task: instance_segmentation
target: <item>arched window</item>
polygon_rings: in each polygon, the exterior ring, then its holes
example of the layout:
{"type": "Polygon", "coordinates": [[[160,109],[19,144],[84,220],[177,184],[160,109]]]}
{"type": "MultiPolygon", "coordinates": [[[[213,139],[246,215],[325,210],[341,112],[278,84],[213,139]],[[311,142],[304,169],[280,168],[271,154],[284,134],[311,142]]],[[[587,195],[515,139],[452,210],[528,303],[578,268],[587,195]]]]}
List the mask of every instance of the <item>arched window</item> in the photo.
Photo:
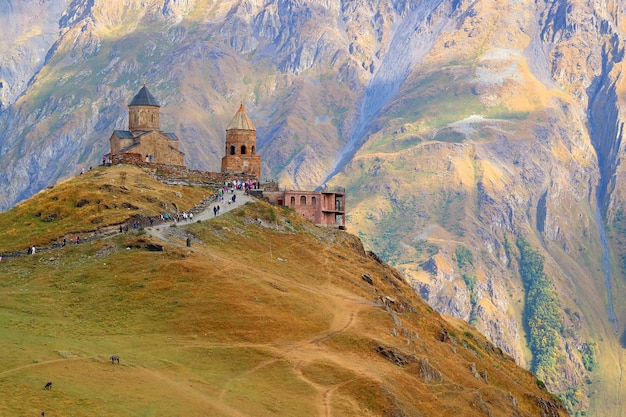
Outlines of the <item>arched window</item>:
{"type": "Polygon", "coordinates": [[[291,198],[291,205],[294,206],[295,204],[295,198],[293,195],[291,198]]]}
{"type": "Polygon", "coordinates": [[[243,145],[241,147],[241,154],[244,155],[246,154],[246,147],[247,146],[243,145]]]}
{"type": "Polygon", "coordinates": [[[134,120],[135,124],[137,124],[139,120],[139,116],[138,113],[135,113],[134,116],[134,120]]]}
{"type": "Polygon", "coordinates": [[[235,146],[231,146],[230,149],[230,155],[235,155],[235,146]]]}
{"type": "Polygon", "coordinates": [[[306,196],[301,196],[300,199],[300,204],[302,205],[306,205],[306,196]]]}
{"type": "Polygon", "coordinates": [[[153,113],[151,116],[151,123],[154,123],[155,121],[155,116],[153,113]]]}
{"type": "Polygon", "coordinates": [[[255,154],[255,146],[252,146],[251,149],[251,154],[255,154]]]}
{"type": "Polygon", "coordinates": [[[316,198],[317,197],[313,196],[311,198],[311,203],[312,205],[316,205],[316,198]]]}

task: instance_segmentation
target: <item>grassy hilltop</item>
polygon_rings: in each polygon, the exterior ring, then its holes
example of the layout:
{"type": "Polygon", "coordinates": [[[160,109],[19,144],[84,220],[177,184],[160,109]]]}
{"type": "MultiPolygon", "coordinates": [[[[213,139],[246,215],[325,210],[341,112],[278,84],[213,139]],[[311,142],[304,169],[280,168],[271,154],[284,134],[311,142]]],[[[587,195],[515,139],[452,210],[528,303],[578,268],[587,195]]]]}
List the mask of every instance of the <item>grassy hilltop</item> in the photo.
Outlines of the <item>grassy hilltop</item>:
{"type": "Polygon", "coordinates": [[[119,167],[95,170],[62,183],[0,215],[0,228],[7,231],[0,252],[24,251],[29,244],[48,246],[69,233],[92,233],[92,241],[5,259],[0,264],[0,373],[0,416],[83,416],[439,416],[443,415],[552,416],[566,415],[560,404],[531,375],[465,323],[444,319],[416,296],[398,273],[364,250],[358,238],[344,232],[320,229],[299,218],[295,212],[256,201],[208,221],[168,227],[162,232],[141,229],[98,239],[97,230],[133,215],[155,215],[172,204],[186,211],[212,192],[208,189],[160,184],[137,167],[119,167]],[[109,355],[121,355],[121,365],[111,365],[109,355]],[[146,250],[150,243],[163,246],[163,251],[146,250]],[[54,382],[51,391],[42,389],[47,381],[54,382]],[[192,247],[185,246],[186,236],[192,236],[192,247]]]}

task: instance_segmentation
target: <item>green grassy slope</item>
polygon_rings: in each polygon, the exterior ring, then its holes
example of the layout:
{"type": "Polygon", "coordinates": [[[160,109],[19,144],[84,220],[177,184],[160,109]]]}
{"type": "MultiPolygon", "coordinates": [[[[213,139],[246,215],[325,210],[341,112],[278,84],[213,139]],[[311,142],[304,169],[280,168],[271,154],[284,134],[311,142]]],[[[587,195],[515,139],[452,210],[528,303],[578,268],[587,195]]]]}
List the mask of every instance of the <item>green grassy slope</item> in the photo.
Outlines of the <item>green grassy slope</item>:
{"type": "MultiPolygon", "coordinates": [[[[7,258],[0,263],[0,387],[0,415],[16,415],[103,416],[307,416],[456,415],[533,416],[551,408],[558,415],[566,415],[557,402],[537,385],[537,380],[465,323],[446,321],[421,301],[395,271],[365,253],[358,239],[346,233],[316,228],[291,212],[258,201],[212,220],[156,231],[148,229],[107,237],[31,255],[7,258]],[[163,244],[163,252],[147,251],[148,243],[163,244]],[[121,364],[111,365],[109,355],[120,354],[121,364]],[[185,247],[185,236],[192,236],[192,247],[185,247]],[[54,382],[51,390],[42,389],[47,381],[54,382]]],[[[26,212],[47,201],[40,196],[21,204],[26,212]]],[[[88,183],[69,181],[67,193],[72,196],[88,183]]],[[[61,222],[51,222],[50,234],[65,232],[61,222]]],[[[66,214],[71,220],[81,212],[78,207],[66,214]]],[[[119,174],[106,170],[109,180],[119,174]]]]}

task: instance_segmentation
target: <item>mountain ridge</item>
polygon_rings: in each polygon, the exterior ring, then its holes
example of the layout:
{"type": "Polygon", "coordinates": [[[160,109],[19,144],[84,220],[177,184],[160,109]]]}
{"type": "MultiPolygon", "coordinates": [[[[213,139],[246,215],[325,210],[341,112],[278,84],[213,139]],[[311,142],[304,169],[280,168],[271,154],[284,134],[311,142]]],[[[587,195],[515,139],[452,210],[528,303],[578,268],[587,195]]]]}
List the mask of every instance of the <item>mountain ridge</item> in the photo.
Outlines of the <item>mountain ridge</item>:
{"type": "MultiPolygon", "coordinates": [[[[529,350],[526,314],[529,306],[514,244],[522,237],[545,258],[544,269],[558,295],[564,326],[558,337],[556,366],[545,383],[565,400],[572,413],[623,415],[618,369],[623,360],[625,254],[622,165],[624,6],[617,2],[562,0],[538,2],[437,1],[333,2],[324,1],[214,2],[129,1],[125,6],[75,0],[66,8],[62,30],[43,67],[25,78],[32,80],[25,92],[0,110],[0,203],[4,209],[63,178],[102,159],[111,130],[125,126],[126,105],[144,80],[163,105],[163,128],[177,133],[192,168],[215,169],[222,154],[223,129],[240,103],[245,104],[258,130],[258,151],[262,155],[264,179],[275,179],[287,188],[313,188],[324,184],[345,186],[349,196],[347,225],[370,248],[402,272],[435,308],[473,323],[503,350],[531,369],[542,361],[529,350]],[[589,347],[595,342],[598,364],[594,369],[585,365],[589,347]],[[456,258],[469,249],[474,262],[460,267],[456,258]],[[411,49],[416,55],[393,52],[411,49]]],[[[0,64],[0,78],[8,80],[8,67],[0,64]]]]}

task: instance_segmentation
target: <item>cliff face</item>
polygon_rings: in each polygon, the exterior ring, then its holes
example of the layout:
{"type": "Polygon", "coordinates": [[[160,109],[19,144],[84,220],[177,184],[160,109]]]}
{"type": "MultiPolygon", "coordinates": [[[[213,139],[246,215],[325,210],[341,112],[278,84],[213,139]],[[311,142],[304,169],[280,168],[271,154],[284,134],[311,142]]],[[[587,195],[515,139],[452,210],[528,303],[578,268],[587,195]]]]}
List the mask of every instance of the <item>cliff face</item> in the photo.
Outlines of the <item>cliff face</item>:
{"type": "Polygon", "coordinates": [[[625,318],[623,289],[625,241],[623,145],[624,99],[623,62],[626,20],[621,2],[581,1],[392,0],[384,1],[205,1],[133,0],[120,4],[75,0],[66,5],[59,2],[8,3],[11,23],[33,15],[40,6],[50,12],[38,38],[24,29],[5,43],[14,52],[22,45],[48,45],[45,63],[0,64],[3,79],[31,79],[30,84],[6,81],[0,119],[0,208],[5,208],[85,166],[95,165],[106,151],[111,130],[127,127],[126,106],[144,80],[162,104],[162,129],[177,133],[189,167],[217,170],[223,150],[224,128],[241,102],[256,123],[264,178],[279,180],[282,186],[310,188],[323,184],[346,186],[349,194],[349,228],[360,235],[368,247],[402,270],[415,289],[438,310],[470,321],[521,364],[539,371],[543,369],[534,349],[527,314],[535,303],[521,274],[522,255],[516,243],[521,236],[544,258],[542,273],[551,279],[547,289],[557,294],[560,323],[551,372],[540,377],[569,401],[570,410],[599,410],[617,416],[623,388],[596,395],[619,379],[620,339],[625,318]]]}
{"type": "Polygon", "coordinates": [[[0,33],[0,109],[4,109],[11,104],[23,93],[32,77],[43,65],[46,56],[51,47],[58,38],[59,28],[59,20],[66,7],[66,0],[0,0],[0,23],[3,29],[0,33]]]}

